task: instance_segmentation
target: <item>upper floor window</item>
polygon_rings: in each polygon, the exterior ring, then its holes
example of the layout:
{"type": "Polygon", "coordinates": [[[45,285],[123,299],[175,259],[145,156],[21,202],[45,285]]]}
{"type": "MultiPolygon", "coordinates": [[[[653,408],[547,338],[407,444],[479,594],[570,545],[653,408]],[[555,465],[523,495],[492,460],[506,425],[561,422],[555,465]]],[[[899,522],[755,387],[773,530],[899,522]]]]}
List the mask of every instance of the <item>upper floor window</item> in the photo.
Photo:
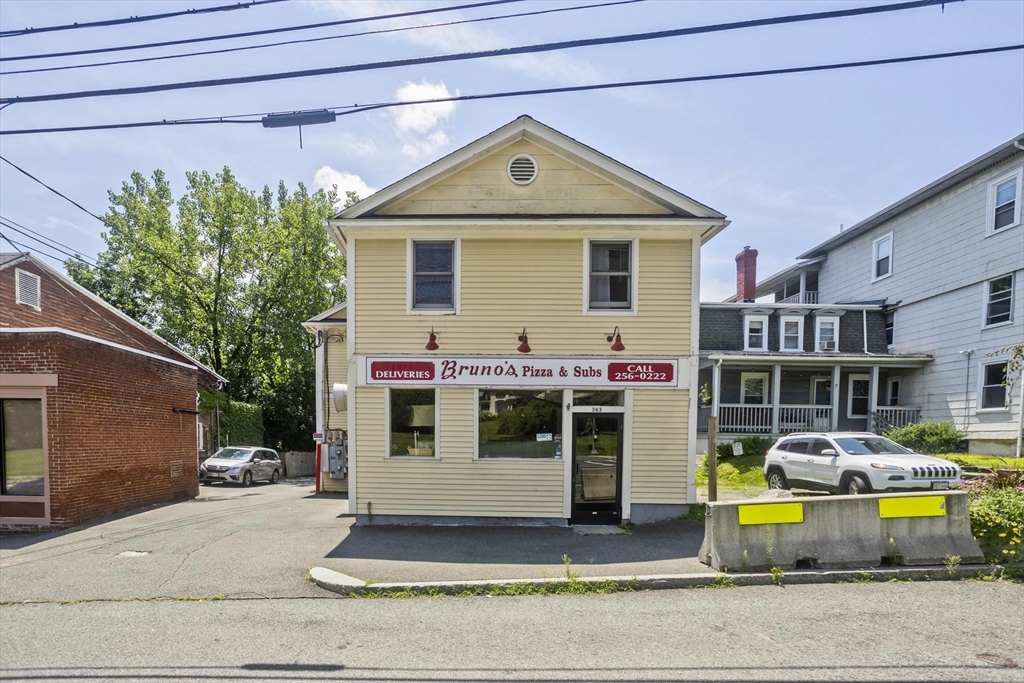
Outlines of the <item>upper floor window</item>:
{"type": "Polygon", "coordinates": [[[873,244],[873,260],[872,281],[880,280],[892,275],[893,236],[891,232],[875,240],[873,244]]]}
{"type": "Polygon", "coordinates": [[[768,346],[767,342],[768,334],[768,315],[745,315],[744,320],[745,344],[744,350],[749,351],[768,351],[768,346]]]}
{"type": "Polygon", "coordinates": [[[1004,384],[1008,365],[1006,361],[982,365],[981,378],[981,390],[979,394],[979,410],[1002,410],[1006,408],[1007,388],[1004,384]]]}
{"type": "Polygon", "coordinates": [[[1013,273],[988,281],[986,285],[987,289],[985,312],[985,326],[991,326],[1012,321],[1014,273],[1013,273]]]}
{"type": "Polygon", "coordinates": [[[450,312],[456,310],[457,282],[457,249],[455,241],[412,241],[410,251],[410,310],[432,312],[450,312]]]}
{"type": "Polygon", "coordinates": [[[623,313],[635,310],[636,286],[636,246],[634,241],[588,241],[587,260],[587,310],[623,313]]]}
{"type": "Polygon", "coordinates": [[[817,351],[838,351],[839,331],[839,317],[816,317],[815,347],[817,351]]]}
{"type": "Polygon", "coordinates": [[[780,351],[798,352],[803,351],[803,316],[782,316],[780,320],[780,338],[781,336],[780,351]]]}
{"type": "Polygon", "coordinates": [[[894,347],[895,316],[895,311],[890,311],[885,313],[885,332],[886,342],[888,347],[894,347]]]}
{"type": "Polygon", "coordinates": [[[989,233],[993,233],[1021,224],[1021,214],[1020,210],[1022,177],[1024,171],[1020,169],[1009,175],[1001,177],[989,185],[988,215],[987,220],[989,233]]]}

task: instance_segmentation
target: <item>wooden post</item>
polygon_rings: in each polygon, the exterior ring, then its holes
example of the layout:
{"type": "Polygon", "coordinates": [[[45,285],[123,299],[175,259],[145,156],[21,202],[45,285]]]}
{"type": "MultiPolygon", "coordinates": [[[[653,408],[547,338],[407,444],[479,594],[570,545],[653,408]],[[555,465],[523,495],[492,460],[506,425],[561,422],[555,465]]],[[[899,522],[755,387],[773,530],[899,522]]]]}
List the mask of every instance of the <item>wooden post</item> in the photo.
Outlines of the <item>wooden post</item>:
{"type": "Polygon", "coordinates": [[[717,439],[718,419],[717,415],[709,416],[708,427],[709,440],[708,461],[708,498],[709,502],[717,501],[717,439]]]}

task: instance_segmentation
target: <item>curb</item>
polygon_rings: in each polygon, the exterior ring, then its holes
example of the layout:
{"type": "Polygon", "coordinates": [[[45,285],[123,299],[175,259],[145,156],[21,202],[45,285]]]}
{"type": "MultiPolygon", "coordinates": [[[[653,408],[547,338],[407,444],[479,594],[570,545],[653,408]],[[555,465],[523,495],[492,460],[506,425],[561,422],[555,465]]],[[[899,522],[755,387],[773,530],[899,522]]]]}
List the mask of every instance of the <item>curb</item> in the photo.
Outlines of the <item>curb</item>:
{"type": "MultiPolygon", "coordinates": [[[[316,585],[326,590],[349,596],[401,592],[405,595],[435,595],[439,593],[454,595],[470,592],[478,594],[511,586],[559,586],[569,582],[565,579],[520,579],[376,583],[368,585],[359,579],[322,567],[313,567],[308,576],[316,585]]],[[[975,565],[968,567],[957,567],[950,570],[943,566],[788,571],[782,577],[782,585],[794,585],[886,582],[891,580],[906,581],[948,581],[1002,577],[1002,568],[997,565],[975,565]]],[[[736,587],[774,585],[775,579],[771,573],[741,573],[731,574],[709,572],[671,575],[591,577],[575,579],[576,583],[606,586],[611,582],[621,591],[705,588],[727,576],[736,587]]]]}

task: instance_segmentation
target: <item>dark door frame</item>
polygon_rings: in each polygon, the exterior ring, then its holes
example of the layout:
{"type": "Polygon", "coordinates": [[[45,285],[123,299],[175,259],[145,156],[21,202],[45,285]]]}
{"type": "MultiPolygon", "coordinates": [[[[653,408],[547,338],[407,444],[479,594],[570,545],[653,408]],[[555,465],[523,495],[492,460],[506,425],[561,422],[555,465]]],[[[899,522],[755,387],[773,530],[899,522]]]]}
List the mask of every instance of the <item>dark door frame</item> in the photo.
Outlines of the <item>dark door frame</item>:
{"type": "Polygon", "coordinates": [[[587,524],[620,524],[622,520],[622,492],[624,457],[624,438],[626,414],[622,412],[610,412],[597,414],[586,412],[573,412],[571,434],[572,444],[570,473],[571,471],[570,525],[587,524]],[[577,476],[577,421],[587,419],[614,419],[618,420],[616,470],[616,495],[614,502],[585,504],[588,509],[577,510],[576,492],[577,476]]]}

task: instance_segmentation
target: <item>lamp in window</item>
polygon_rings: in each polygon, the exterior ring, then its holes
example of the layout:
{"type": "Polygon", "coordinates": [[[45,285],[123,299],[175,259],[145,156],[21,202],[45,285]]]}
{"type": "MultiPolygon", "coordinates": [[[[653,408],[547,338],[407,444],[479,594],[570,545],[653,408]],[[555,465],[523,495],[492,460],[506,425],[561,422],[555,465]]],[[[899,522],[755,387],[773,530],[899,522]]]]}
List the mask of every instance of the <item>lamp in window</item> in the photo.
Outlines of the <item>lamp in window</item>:
{"type": "Polygon", "coordinates": [[[408,426],[413,428],[414,443],[413,447],[408,448],[410,455],[416,455],[433,456],[433,442],[423,442],[423,447],[421,448],[419,440],[419,432],[418,427],[429,427],[433,428],[435,424],[435,405],[411,405],[410,408],[410,418],[408,426]]]}
{"type": "Polygon", "coordinates": [[[517,349],[521,353],[530,353],[531,349],[528,343],[528,338],[526,329],[524,326],[522,334],[518,336],[518,341],[521,342],[517,349]]]}
{"type": "Polygon", "coordinates": [[[429,351],[434,351],[439,349],[436,339],[437,338],[432,325],[429,335],[427,344],[425,345],[425,349],[429,351]]]}
{"type": "Polygon", "coordinates": [[[611,350],[618,352],[624,351],[626,349],[622,343],[618,325],[616,326],[612,334],[606,337],[606,341],[612,342],[611,350]]]}

